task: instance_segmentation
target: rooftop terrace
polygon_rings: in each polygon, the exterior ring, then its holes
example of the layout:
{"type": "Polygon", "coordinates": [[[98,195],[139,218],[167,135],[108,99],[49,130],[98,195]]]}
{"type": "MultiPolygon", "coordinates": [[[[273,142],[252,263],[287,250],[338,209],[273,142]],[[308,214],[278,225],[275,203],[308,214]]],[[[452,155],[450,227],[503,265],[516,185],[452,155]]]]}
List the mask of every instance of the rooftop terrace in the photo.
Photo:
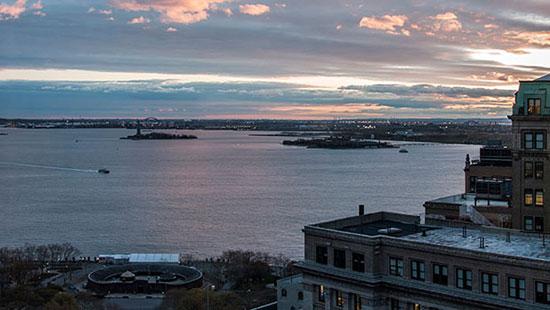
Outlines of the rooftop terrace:
{"type": "Polygon", "coordinates": [[[473,207],[473,206],[478,207],[510,207],[507,201],[488,199],[490,200],[480,198],[476,199],[476,194],[458,194],[456,195],[448,196],[429,201],[431,203],[455,204],[473,207]]]}

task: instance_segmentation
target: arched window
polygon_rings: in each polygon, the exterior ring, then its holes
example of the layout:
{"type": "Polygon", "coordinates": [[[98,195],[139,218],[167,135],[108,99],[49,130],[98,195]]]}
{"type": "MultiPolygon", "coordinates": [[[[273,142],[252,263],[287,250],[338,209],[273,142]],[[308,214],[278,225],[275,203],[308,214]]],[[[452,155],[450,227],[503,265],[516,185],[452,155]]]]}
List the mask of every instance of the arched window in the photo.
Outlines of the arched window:
{"type": "Polygon", "coordinates": [[[303,300],[304,299],[304,295],[302,291],[301,291],[299,292],[298,293],[298,300],[303,300]]]}
{"type": "Polygon", "coordinates": [[[281,291],[281,295],[282,297],[286,297],[287,295],[287,290],[286,289],[282,289],[281,291]]]}

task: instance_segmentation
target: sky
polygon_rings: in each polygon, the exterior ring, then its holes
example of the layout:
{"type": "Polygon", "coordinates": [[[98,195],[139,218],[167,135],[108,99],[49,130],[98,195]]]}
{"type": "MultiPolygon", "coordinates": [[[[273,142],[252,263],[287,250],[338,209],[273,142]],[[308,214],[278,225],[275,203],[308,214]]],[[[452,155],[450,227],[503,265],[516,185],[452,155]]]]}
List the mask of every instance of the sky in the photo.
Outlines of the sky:
{"type": "Polygon", "coordinates": [[[372,0],[354,1],[332,0],[62,0],[0,0],[0,118],[132,118],[136,117],[221,119],[226,118],[256,119],[449,118],[502,118],[509,114],[519,80],[533,79],[550,73],[550,0],[372,0]]]}

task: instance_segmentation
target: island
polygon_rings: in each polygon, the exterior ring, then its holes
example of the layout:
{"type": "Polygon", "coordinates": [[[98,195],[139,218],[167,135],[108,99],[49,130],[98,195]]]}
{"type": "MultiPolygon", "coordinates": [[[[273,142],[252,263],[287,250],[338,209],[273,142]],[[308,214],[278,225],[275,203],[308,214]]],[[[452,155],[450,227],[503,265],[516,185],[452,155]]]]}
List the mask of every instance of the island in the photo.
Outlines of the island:
{"type": "Polygon", "coordinates": [[[308,139],[286,140],[282,142],[283,145],[298,146],[302,146],[308,148],[342,149],[363,149],[367,148],[371,149],[386,148],[397,148],[399,147],[386,142],[377,141],[360,139],[352,139],[351,137],[339,136],[331,136],[331,137],[315,139],[308,139]]]}
{"type": "Polygon", "coordinates": [[[185,135],[183,134],[181,135],[165,133],[154,132],[145,134],[142,134],[138,132],[137,134],[128,136],[126,137],[121,137],[121,139],[138,140],[162,140],[183,139],[197,139],[197,136],[191,135],[185,135]]]}

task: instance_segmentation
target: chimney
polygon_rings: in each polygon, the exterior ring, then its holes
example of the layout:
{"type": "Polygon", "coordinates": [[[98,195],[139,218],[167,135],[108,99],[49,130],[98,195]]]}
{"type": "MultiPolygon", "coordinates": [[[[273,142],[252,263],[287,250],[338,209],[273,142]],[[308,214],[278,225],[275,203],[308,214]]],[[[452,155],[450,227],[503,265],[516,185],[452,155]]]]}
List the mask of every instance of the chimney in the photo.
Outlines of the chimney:
{"type": "Polygon", "coordinates": [[[361,204],[358,209],[359,211],[359,216],[363,216],[364,215],[364,211],[365,207],[363,204],[361,204]]]}

